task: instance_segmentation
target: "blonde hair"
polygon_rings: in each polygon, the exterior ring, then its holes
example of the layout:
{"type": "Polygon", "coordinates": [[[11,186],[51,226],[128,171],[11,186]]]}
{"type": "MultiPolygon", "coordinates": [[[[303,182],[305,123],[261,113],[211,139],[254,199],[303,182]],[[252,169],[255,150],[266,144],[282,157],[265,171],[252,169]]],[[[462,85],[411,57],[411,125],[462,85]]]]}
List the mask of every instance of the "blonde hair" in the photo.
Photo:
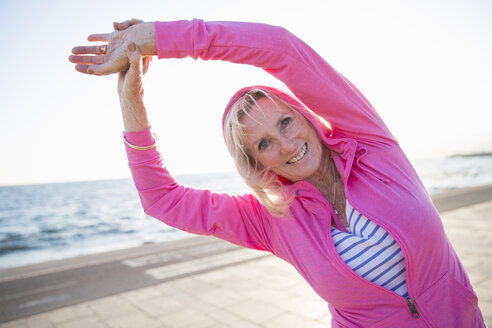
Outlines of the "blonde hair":
{"type": "Polygon", "coordinates": [[[224,129],[225,140],[238,172],[245,182],[251,189],[260,202],[265,206],[272,215],[279,217],[283,217],[287,216],[289,206],[294,197],[286,194],[284,186],[278,175],[267,168],[262,168],[260,164],[247,148],[245,144],[245,137],[244,126],[240,120],[246,115],[250,117],[250,111],[252,107],[257,107],[262,114],[263,112],[257,101],[263,98],[268,98],[271,102],[277,106],[279,102],[295,111],[293,106],[274,94],[259,88],[255,88],[248,91],[234,102],[231,106],[225,118],[224,129]]]}

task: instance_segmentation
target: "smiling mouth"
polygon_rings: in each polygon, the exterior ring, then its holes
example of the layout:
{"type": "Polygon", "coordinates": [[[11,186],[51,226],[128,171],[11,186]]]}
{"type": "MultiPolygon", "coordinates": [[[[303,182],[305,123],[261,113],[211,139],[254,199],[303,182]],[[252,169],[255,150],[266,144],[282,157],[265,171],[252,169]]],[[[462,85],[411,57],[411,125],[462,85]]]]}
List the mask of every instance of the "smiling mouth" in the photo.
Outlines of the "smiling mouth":
{"type": "Polygon", "coordinates": [[[293,164],[297,162],[304,157],[305,154],[307,150],[307,143],[305,143],[302,148],[300,152],[296,157],[292,158],[288,161],[287,160],[287,164],[293,164]]]}

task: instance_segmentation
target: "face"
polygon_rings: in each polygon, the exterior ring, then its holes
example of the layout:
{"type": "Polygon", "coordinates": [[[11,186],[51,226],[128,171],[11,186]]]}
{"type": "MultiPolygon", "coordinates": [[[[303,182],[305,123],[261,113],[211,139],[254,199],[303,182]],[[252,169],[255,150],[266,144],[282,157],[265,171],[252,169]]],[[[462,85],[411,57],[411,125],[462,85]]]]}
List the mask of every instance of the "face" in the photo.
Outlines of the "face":
{"type": "Polygon", "coordinates": [[[292,181],[297,181],[307,179],[315,174],[319,169],[322,157],[322,147],[316,132],[302,115],[281,103],[274,104],[267,98],[262,98],[256,102],[262,108],[261,112],[255,105],[240,121],[245,125],[244,131],[246,136],[246,147],[263,168],[267,168],[278,174],[292,181]]]}

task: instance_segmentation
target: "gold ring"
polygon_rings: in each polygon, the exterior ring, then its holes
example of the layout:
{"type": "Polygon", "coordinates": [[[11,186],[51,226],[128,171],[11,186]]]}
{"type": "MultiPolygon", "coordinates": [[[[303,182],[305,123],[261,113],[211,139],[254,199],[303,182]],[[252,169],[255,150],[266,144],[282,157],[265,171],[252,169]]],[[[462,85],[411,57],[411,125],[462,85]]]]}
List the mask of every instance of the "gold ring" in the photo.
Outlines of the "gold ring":
{"type": "Polygon", "coordinates": [[[100,53],[102,54],[106,54],[107,50],[107,45],[101,45],[100,48],[100,53]]]}

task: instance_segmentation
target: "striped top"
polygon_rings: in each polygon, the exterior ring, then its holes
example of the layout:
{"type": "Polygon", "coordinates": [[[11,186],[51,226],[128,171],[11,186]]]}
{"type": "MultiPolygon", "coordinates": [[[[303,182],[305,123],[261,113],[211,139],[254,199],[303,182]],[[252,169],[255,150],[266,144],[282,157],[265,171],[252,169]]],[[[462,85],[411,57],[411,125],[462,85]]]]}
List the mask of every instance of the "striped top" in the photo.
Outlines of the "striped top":
{"type": "Polygon", "coordinates": [[[405,270],[405,263],[404,256],[399,246],[393,238],[383,229],[356,211],[347,200],[346,213],[349,225],[347,234],[334,227],[331,227],[331,234],[336,249],[342,259],[351,269],[364,278],[374,283],[393,291],[403,297],[408,299],[405,270]]]}

